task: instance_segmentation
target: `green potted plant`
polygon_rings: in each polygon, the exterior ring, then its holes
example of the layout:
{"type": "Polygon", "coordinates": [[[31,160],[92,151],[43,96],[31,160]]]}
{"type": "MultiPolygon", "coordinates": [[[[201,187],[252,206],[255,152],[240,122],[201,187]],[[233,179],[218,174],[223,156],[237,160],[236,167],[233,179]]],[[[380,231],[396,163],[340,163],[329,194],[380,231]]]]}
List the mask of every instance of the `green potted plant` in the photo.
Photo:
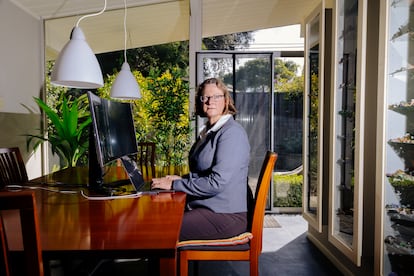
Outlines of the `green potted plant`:
{"type": "Polygon", "coordinates": [[[73,99],[63,96],[63,101],[57,106],[56,110],[50,107],[43,101],[35,96],[34,99],[37,104],[45,114],[49,123],[48,131],[37,135],[31,134],[26,134],[27,138],[27,145],[28,149],[32,145],[33,150],[36,150],[41,143],[48,142],[51,146],[52,153],[57,154],[61,162],[61,168],[72,167],[76,166],[82,157],[86,156],[88,148],[88,139],[89,127],[91,120],[87,102],[86,93],[77,98],[73,99]]]}

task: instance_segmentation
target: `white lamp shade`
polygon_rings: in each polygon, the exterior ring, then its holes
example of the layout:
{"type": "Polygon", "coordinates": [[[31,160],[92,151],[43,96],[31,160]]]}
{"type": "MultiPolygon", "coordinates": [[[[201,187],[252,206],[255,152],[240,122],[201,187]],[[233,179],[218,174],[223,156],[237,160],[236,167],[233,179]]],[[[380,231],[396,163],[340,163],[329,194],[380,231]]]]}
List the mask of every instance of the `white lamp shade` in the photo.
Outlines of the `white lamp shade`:
{"type": "Polygon", "coordinates": [[[128,63],[124,62],[122,66],[121,70],[112,85],[111,90],[111,98],[128,99],[137,99],[141,98],[140,88],[134,76],[131,71],[128,63]]]}
{"type": "Polygon", "coordinates": [[[70,41],[66,44],[60,53],[55,63],[51,76],[51,83],[55,85],[77,88],[91,89],[98,88],[103,86],[103,78],[101,69],[98,61],[95,55],[87,43],[84,35],[82,31],[79,27],[73,27],[70,41]]]}

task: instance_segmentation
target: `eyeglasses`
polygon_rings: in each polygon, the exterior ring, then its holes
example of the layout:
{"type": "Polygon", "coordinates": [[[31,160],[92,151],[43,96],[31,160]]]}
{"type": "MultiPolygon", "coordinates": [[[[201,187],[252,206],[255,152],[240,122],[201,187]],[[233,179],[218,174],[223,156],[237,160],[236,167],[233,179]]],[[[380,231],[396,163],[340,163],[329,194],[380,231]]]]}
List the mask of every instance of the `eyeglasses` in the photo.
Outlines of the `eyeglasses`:
{"type": "Polygon", "coordinates": [[[216,101],[225,96],[223,95],[213,95],[211,96],[200,96],[200,98],[199,98],[201,102],[205,103],[210,100],[216,101]]]}

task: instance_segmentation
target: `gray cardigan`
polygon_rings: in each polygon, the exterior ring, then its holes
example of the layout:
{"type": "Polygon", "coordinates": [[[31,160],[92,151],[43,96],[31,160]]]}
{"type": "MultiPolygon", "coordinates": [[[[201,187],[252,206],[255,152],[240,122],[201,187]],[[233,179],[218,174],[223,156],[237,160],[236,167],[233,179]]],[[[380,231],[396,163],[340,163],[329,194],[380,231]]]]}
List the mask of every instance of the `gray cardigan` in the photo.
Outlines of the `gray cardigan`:
{"type": "Polygon", "coordinates": [[[232,213],[247,212],[247,187],[248,169],[250,154],[250,146],[247,135],[243,127],[231,117],[218,130],[209,132],[203,139],[199,138],[190,151],[189,157],[190,173],[181,179],[173,181],[173,189],[177,191],[182,191],[187,194],[188,202],[187,207],[191,209],[199,207],[203,207],[208,208],[217,213],[232,213]]]}

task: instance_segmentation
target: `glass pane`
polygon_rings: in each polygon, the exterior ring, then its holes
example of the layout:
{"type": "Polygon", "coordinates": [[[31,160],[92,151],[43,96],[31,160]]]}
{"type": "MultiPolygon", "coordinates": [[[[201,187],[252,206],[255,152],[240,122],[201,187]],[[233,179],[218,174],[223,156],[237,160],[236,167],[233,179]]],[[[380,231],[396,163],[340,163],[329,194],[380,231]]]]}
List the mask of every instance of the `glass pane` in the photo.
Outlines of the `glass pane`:
{"type": "Polygon", "coordinates": [[[353,238],[354,210],[354,168],[355,120],[356,90],[357,33],[358,5],[357,0],[344,0],[338,2],[337,35],[337,65],[335,105],[334,110],[335,129],[334,140],[335,145],[334,160],[334,197],[335,219],[333,223],[334,231],[335,236],[349,246],[352,247],[353,238]]]}
{"type": "Polygon", "coordinates": [[[323,62],[324,58],[323,49],[326,35],[324,29],[321,30],[325,23],[325,10],[321,4],[315,10],[306,25],[306,71],[305,79],[306,83],[305,88],[306,94],[304,100],[305,107],[304,110],[304,125],[305,134],[304,141],[304,185],[303,189],[304,193],[304,205],[303,212],[304,218],[310,223],[308,224],[320,233],[322,230],[322,212],[320,209],[322,205],[322,173],[321,169],[322,155],[319,149],[323,147],[321,134],[323,130],[323,92],[322,94],[324,80],[323,78],[324,66],[323,62]]]}
{"type": "Polygon", "coordinates": [[[249,167],[249,182],[254,190],[259,175],[262,162],[267,150],[271,149],[270,136],[270,122],[271,118],[270,114],[271,92],[272,83],[271,64],[272,54],[268,53],[248,53],[244,54],[234,53],[200,53],[198,68],[203,68],[200,78],[216,77],[220,77],[231,91],[236,108],[238,111],[235,118],[245,129],[249,138],[251,149],[251,155],[249,167]]]}
{"type": "MultiPolygon", "coordinates": [[[[266,151],[270,149],[270,100],[272,83],[271,72],[271,54],[261,55],[257,54],[243,55],[236,54],[235,57],[236,64],[234,97],[237,110],[236,120],[244,127],[249,137],[251,147],[251,151],[249,171],[249,176],[253,178],[257,178],[260,172],[261,165],[266,151]]],[[[255,183],[257,179],[252,179],[251,183],[255,183]]],[[[233,76],[228,76],[231,80],[233,76]]]]}
{"type": "Polygon", "coordinates": [[[307,200],[308,206],[306,206],[308,213],[316,214],[318,203],[318,147],[319,139],[318,135],[319,131],[319,123],[318,125],[319,112],[319,45],[316,45],[310,49],[309,58],[309,73],[310,75],[309,82],[308,106],[308,127],[309,131],[307,136],[308,150],[307,163],[308,161],[307,184],[307,200]]]}
{"type": "Polygon", "coordinates": [[[203,57],[201,66],[202,66],[203,79],[211,77],[216,77],[220,78],[228,85],[232,85],[232,81],[227,78],[227,83],[224,75],[232,73],[233,61],[232,55],[228,54],[227,55],[223,54],[218,54],[216,55],[212,54],[211,56],[203,57]]]}
{"type": "MultiPolygon", "coordinates": [[[[197,68],[204,68],[199,71],[198,82],[202,79],[212,76],[218,76],[222,78],[231,91],[238,111],[235,118],[245,129],[248,135],[251,147],[251,156],[249,168],[249,182],[253,189],[259,175],[262,162],[266,151],[273,148],[279,155],[275,170],[288,171],[302,166],[302,130],[303,110],[302,106],[303,80],[296,74],[302,72],[303,57],[281,58],[273,60],[274,56],[271,52],[263,53],[199,53],[197,68]],[[273,86],[272,67],[275,63],[275,75],[280,77],[285,76],[293,76],[300,91],[296,89],[294,93],[271,93],[273,86]],[[282,68],[286,70],[276,71],[282,68]]],[[[281,195],[291,194],[294,207],[300,207],[302,200],[302,176],[299,170],[294,180],[293,191],[282,191],[281,195]]],[[[267,209],[271,208],[275,202],[273,195],[277,192],[268,197],[267,209]]]]}
{"type": "Polygon", "coordinates": [[[275,66],[275,83],[273,123],[274,127],[273,133],[275,150],[278,154],[278,158],[274,180],[274,184],[273,197],[274,195],[273,207],[277,208],[277,212],[296,212],[302,209],[302,194],[303,174],[302,158],[303,120],[303,74],[303,57],[297,58],[285,57],[283,58],[276,58],[274,62],[275,66]]]}
{"type": "Polygon", "coordinates": [[[388,37],[387,70],[386,105],[387,109],[385,127],[386,132],[385,151],[385,169],[384,198],[385,202],[384,231],[384,275],[407,275],[412,274],[414,267],[414,252],[413,248],[414,236],[414,126],[414,80],[413,76],[414,50],[413,32],[414,28],[414,6],[412,1],[406,0],[388,1],[389,8],[388,37]]]}

